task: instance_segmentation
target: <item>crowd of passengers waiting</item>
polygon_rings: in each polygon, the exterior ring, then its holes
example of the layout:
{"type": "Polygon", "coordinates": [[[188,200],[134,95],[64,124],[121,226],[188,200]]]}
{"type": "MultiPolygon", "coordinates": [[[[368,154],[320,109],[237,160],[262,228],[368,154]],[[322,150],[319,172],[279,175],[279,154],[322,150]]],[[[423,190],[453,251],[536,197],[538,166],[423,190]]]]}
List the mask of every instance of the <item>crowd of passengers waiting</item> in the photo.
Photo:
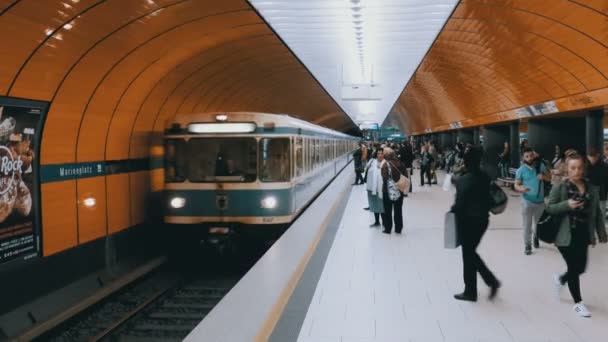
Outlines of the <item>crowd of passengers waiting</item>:
{"type": "MultiPolygon", "coordinates": [[[[494,299],[502,284],[483,261],[476,250],[489,224],[489,196],[491,179],[482,168],[483,150],[480,146],[460,143],[441,154],[433,142],[416,143],[412,140],[399,143],[375,143],[363,142],[353,154],[355,173],[355,185],[366,184],[368,207],[364,209],[373,213],[375,220],[370,227],[380,227],[382,218],[383,233],[390,234],[394,225],[397,235],[403,232],[403,219],[402,215],[403,199],[413,192],[411,179],[415,165],[420,171],[421,188],[427,179],[427,185],[437,184],[437,169],[445,169],[456,188],[455,202],[451,209],[456,215],[459,242],[462,248],[464,292],[454,295],[457,300],[477,301],[477,272],[490,289],[490,300],[494,299]],[[398,197],[391,194],[402,175],[409,179],[409,189],[402,189],[398,197]]],[[[608,242],[605,226],[606,210],[606,201],[608,197],[608,143],[604,145],[603,154],[592,148],[584,156],[574,149],[568,149],[562,154],[560,146],[555,146],[555,154],[550,161],[543,158],[524,141],[521,145],[521,164],[514,176],[514,190],[521,194],[524,255],[532,255],[532,245],[536,249],[540,248],[540,242],[536,232],[536,224],[544,211],[557,217],[557,235],[554,243],[565,261],[566,271],[561,274],[554,272],[552,282],[554,291],[558,297],[563,287],[567,284],[575,304],[573,310],[578,316],[587,317],[592,316],[581,298],[580,277],[586,270],[589,246],[608,242]]],[[[505,142],[504,149],[498,156],[499,177],[509,178],[510,146],[505,142]]]]}

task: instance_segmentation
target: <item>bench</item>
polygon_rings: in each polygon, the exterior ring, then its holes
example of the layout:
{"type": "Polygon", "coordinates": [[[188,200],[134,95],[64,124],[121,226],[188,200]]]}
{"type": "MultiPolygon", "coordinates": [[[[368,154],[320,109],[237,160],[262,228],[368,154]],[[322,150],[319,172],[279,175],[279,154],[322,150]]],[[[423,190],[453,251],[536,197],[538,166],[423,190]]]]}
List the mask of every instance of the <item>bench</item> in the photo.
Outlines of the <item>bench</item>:
{"type": "Polygon", "coordinates": [[[508,172],[510,177],[506,178],[497,177],[497,182],[502,183],[502,186],[512,188],[514,188],[515,180],[515,175],[517,171],[517,168],[509,168],[508,172]]]}

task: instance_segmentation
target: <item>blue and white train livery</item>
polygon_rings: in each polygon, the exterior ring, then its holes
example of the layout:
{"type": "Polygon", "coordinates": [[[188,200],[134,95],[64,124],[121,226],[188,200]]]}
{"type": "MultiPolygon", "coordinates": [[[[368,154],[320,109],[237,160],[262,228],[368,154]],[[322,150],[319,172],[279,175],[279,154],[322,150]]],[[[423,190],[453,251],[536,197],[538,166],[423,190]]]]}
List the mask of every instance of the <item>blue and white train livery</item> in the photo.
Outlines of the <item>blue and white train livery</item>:
{"type": "Polygon", "coordinates": [[[210,234],[250,233],[277,237],[314,198],[349,162],[359,139],[345,134],[285,115],[247,112],[178,115],[165,133],[165,223],[192,228],[204,237],[210,234]]]}

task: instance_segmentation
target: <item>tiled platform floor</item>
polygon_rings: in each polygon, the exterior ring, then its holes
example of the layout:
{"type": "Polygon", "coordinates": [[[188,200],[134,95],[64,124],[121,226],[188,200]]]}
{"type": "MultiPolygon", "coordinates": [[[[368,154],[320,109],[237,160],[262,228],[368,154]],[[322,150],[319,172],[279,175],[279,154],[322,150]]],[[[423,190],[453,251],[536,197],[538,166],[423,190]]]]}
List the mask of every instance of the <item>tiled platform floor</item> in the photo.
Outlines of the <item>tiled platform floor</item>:
{"type": "Polygon", "coordinates": [[[523,249],[519,197],[511,197],[509,207],[503,215],[491,217],[490,229],[486,234],[478,251],[502,282],[503,286],[496,301],[491,303],[486,299],[487,289],[479,277],[480,300],[476,303],[458,302],[451,296],[463,289],[460,250],[443,249],[443,216],[452,203],[453,193],[444,191],[438,186],[419,188],[416,176],[414,194],[404,201],[405,235],[384,235],[377,229],[367,227],[373,220],[371,214],[363,209],[367,204],[364,186],[357,186],[353,191],[297,341],[339,342],[404,341],[432,342],[437,341],[486,341],[490,342],[511,341],[561,341],[565,342],[588,341],[599,342],[608,341],[608,245],[601,245],[591,250],[587,273],[581,278],[583,298],[593,315],[591,319],[579,318],[573,313],[571,297],[566,287],[558,301],[553,291],[551,276],[553,272],[565,270],[565,264],[554,246],[544,245],[531,256],[524,256],[523,249]]]}

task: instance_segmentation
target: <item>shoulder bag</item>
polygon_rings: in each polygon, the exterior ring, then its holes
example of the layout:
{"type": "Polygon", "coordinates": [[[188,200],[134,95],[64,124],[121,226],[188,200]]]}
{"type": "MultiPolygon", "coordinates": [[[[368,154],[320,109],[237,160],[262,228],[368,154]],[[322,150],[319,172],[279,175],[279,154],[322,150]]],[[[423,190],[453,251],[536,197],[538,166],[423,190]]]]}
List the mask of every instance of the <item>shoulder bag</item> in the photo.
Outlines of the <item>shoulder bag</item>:
{"type": "Polygon", "coordinates": [[[544,242],[549,243],[554,243],[556,239],[559,229],[560,223],[558,217],[548,214],[546,210],[545,210],[539,219],[537,223],[537,237],[544,242]]]}
{"type": "MultiPolygon", "coordinates": [[[[399,187],[392,177],[391,164],[389,161],[387,164],[389,178],[388,176],[387,187],[389,198],[392,201],[396,201],[402,196],[402,192],[400,191],[399,187]]],[[[403,177],[403,175],[400,176],[403,177]]]]}
{"type": "Polygon", "coordinates": [[[508,202],[508,198],[505,192],[497,185],[496,185],[494,181],[490,181],[490,212],[495,215],[500,214],[506,209],[508,202]]]}

